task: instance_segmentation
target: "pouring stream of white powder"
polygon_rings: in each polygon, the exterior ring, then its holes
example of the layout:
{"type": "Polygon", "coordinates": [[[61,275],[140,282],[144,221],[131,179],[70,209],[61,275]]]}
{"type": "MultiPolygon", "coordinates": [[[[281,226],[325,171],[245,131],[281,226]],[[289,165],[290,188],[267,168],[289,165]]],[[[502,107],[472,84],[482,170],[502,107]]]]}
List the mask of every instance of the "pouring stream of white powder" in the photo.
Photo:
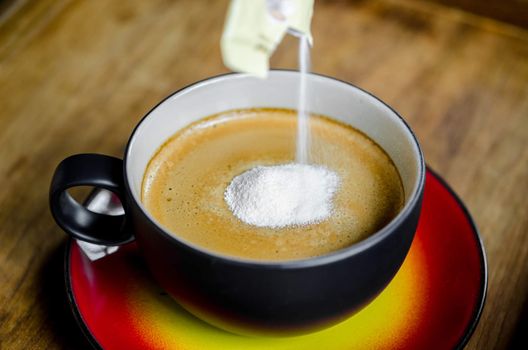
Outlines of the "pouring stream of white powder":
{"type": "Polygon", "coordinates": [[[309,114],[307,110],[307,103],[308,89],[307,78],[310,67],[310,51],[309,41],[306,35],[301,35],[299,38],[299,50],[298,54],[299,58],[299,85],[298,108],[297,134],[296,153],[296,161],[299,163],[309,164],[309,159],[310,136],[309,123],[309,114]]]}
{"type": "Polygon", "coordinates": [[[248,224],[260,227],[280,228],[290,226],[298,226],[321,222],[330,216],[332,212],[332,198],[339,184],[339,178],[337,174],[322,166],[293,163],[274,166],[259,166],[251,169],[235,177],[227,188],[224,194],[225,201],[235,216],[242,221],[248,224]]]}

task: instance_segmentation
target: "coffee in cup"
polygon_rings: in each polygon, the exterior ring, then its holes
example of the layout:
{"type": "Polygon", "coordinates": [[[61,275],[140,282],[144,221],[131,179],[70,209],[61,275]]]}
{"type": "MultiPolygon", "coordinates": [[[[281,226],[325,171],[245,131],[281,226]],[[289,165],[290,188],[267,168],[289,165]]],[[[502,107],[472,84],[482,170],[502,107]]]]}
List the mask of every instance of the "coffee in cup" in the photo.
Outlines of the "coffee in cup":
{"type": "MultiPolygon", "coordinates": [[[[242,74],[231,74],[207,79],[172,94],[152,109],[139,123],[131,134],[123,160],[99,154],[77,154],[64,159],[57,167],[50,186],[50,209],[58,225],[74,238],[98,244],[117,245],[135,241],[146,265],[162,288],[189,312],[209,323],[235,333],[255,335],[291,335],[309,332],[333,325],[363,308],[387,286],[403,263],[412,242],[420,213],[425,177],[425,164],[419,145],[411,129],[395,111],[374,96],[352,85],[333,78],[308,73],[307,78],[311,93],[307,108],[315,117],[311,127],[316,136],[312,143],[312,162],[322,164],[339,174],[342,182],[333,199],[336,215],[318,223],[323,226],[339,220],[340,196],[354,198],[354,191],[345,189],[355,185],[367,188],[378,176],[384,179],[378,183],[394,184],[376,191],[397,194],[403,185],[405,197],[384,199],[389,210],[380,212],[380,219],[364,221],[382,227],[363,236],[357,235],[358,241],[343,248],[322,244],[329,252],[309,250],[304,252],[306,258],[286,254],[278,256],[271,249],[265,255],[254,251],[246,255],[222,250],[221,245],[194,242],[180,234],[180,226],[169,230],[156,215],[156,211],[142,197],[145,172],[151,173],[164,184],[163,176],[151,167],[165,151],[169,161],[171,153],[198,151],[203,155],[192,162],[186,157],[173,162],[175,166],[199,166],[201,181],[207,185],[209,169],[224,169],[225,174],[212,174],[211,178],[224,176],[224,182],[217,191],[222,192],[235,175],[256,163],[275,164],[293,161],[294,124],[299,72],[271,71],[267,80],[262,80],[242,74]],[[94,213],[75,201],[68,193],[69,188],[83,185],[99,187],[114,192],[123,203],[124,214],[116,216],[94,213]],[[215,142],[230,144],[229,137],[236,131],[237,139],[246,132],[244,148],[268,156],[244,158],[243,153],[226,158],[216,159],[215,142]],[[340,158],[332,153],[341,154],[370,171],[365,174],[356,173],[357,180],[348,186],[339,164],[340,158]],[[215,128],[206,123],[220,120],[222,115],[226,120],[215,128]],[[353,138],[362,152],[349,151],[353,138]],[[201,145],[211,152],[204,152],[191,141],[203,140],[201,145]],[[326,154],[316,146],[320,142],[329,147],[326,154]],[[233,117],[234,109],[247,119],[233,117]],[[189,132],[188,138],[179,139],[183,132],[189,132]],[[201,132],[194,128],[207,125],[201,132]],[[277,141],[267,143],[266,136],[277,141]],[[356,160],[362,154],[371,156],[356,160]]],[[[163,204],[187,200],[192,210],[191,199],[213,211],[222,206],[221,195],[215,200],[195,195],[188,188],[180,194],[168,198],[165,191],[174,191],[160,185],[162,192],[152,192],[163,204]]],[[[210,236],[240,224],[232,218],[225,227],[210,225],[210,236]]],[[[192,186],[191,179],[181,178],[182,186],[192,186]]],[[[206,187],[201,192],[205,196],[215,189],[206,187]]],[[[209,218],[204,208],[201,222],[209,218]]],[[[242,152],[231,144],[231,151],[242,152]]],[[[373,196],[378,205],[381,197],[373,196]]]]}
{"type": "Polygon", "coordinates": [[[142,201],[148,211],[172,235],[210,251],[239,258],[269,261],[282,261],[315,257],[345,248],[375,233],[393,219],[404,205],[404,192],[399,174],[392,160],[379,145],[363,133],[353,127],[321,115],[311,116],[311,162],[323,166],[339,175],[339,185],[333,199],[331,215],[324,220],[306,225],[293,225],[285,227],[259,227],[243,222],[232,213],[224,198],[224,192],[234,177],[255,167],[287,164],[294,161],[297,114],[295,110],[260,108],[226,111],[197,121],[180,130],[160,147],[147,166],[142,185],[142,201]]]}

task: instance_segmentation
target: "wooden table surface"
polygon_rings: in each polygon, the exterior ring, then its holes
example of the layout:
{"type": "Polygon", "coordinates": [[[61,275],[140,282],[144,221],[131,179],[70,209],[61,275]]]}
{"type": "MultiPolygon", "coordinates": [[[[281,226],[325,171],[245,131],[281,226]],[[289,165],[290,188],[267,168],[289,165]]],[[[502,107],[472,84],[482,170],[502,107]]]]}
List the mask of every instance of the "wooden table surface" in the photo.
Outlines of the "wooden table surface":
{"type": "MultiPolygon", "coordinates": [[[[65,235],[52,220],[48,207],[48,187],[53,170],[60,160],[72,153],[95,152],[121,156],[124,145],[135,124],[149,109],[169,93],[199,79],[225,72],[219,53],[219,43],[227,2],[199,0],[105,1],[47,0],[27,2],[20,0],[3,5],[0,17],[0,289],[0,349],[83,349],[88,347],[74,323],[65,304],[62,263],[65,235]]],[[[506,24],[435,4],[409,0],[336,1],[317,1],[313,26],[315,45],[313,51],[313,70],[349,81],[369,90],[396,108],[410,122],[422,144],[428,164],[445,178],[466,203],[480,230],[487,252],[489,267],[488,297],[480,322],[469,344],[468,349],[503,349],[525,336],[528,284],[528,31],[506,24]]],[[[296,67],[296,43],[288,38],[273,58],[274,67],[296,67]]]]}

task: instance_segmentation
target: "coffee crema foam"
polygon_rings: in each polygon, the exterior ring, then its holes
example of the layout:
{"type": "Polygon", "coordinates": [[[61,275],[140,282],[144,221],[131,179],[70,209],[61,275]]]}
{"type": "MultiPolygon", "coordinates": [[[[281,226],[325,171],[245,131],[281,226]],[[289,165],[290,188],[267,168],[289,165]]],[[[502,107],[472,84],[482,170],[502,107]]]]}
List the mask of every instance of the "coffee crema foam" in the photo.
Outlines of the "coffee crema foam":
{"type": "Polygon", "coordinates": [[[295,161],[297,114],[294,110],[265,108],[229,111],[205,118],[182,129],[161,146],[148,165],[144,176],[142,188],[142,201],[155,220],[175,236],[203,249],[225,255],[254,260],[273,261],[295,260],[323,255],[349,246],[366,238],[384,226],[398,214],[404,203],[404,192],[400,177],[390,157],[372,140],[356,129],[327,117],[315,115],[310,117],[311,139],[310,152],[311,162],[329,168],[340,176],[339,187],[333,198],[332,216],[321,222],[303,226],[274,229],[246,224],[234,216],[224,200],[224,193],[233,178],[255,167],[285,164],[295,161]]]}

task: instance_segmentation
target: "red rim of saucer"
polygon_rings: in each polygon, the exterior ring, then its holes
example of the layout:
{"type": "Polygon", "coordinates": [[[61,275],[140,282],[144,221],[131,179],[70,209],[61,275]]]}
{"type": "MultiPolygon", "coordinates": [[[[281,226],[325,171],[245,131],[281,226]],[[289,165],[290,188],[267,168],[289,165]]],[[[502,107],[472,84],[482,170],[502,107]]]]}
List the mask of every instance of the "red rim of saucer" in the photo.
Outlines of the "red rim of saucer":
{"type": "MultiPolygon", "coordinates": [[[[480,286],[477,298],[478,300],[471,316],[471,320],[467,325],[454,349],[463,349],[468,342],[476,328],[483,310],[486,298],[488,279],[488,270],[486,256],[484,246],[477,227],[468,210],[462,201],[445,180],[429,167],[427,167],[427,174],[433,176],[455,201],[459,209],[461,209],[465,219],[470,227],[478,250],[480,270],[480,286]]],[[[96,349],[104,349],[98,342],[81,314],[75,295],[73,291],[71,276],[71,255],[73,239],[69,238],[65,251],[64,262],[64,266],[65,285],[69,304],[76,322],[90,344],[96,349]]]]}

